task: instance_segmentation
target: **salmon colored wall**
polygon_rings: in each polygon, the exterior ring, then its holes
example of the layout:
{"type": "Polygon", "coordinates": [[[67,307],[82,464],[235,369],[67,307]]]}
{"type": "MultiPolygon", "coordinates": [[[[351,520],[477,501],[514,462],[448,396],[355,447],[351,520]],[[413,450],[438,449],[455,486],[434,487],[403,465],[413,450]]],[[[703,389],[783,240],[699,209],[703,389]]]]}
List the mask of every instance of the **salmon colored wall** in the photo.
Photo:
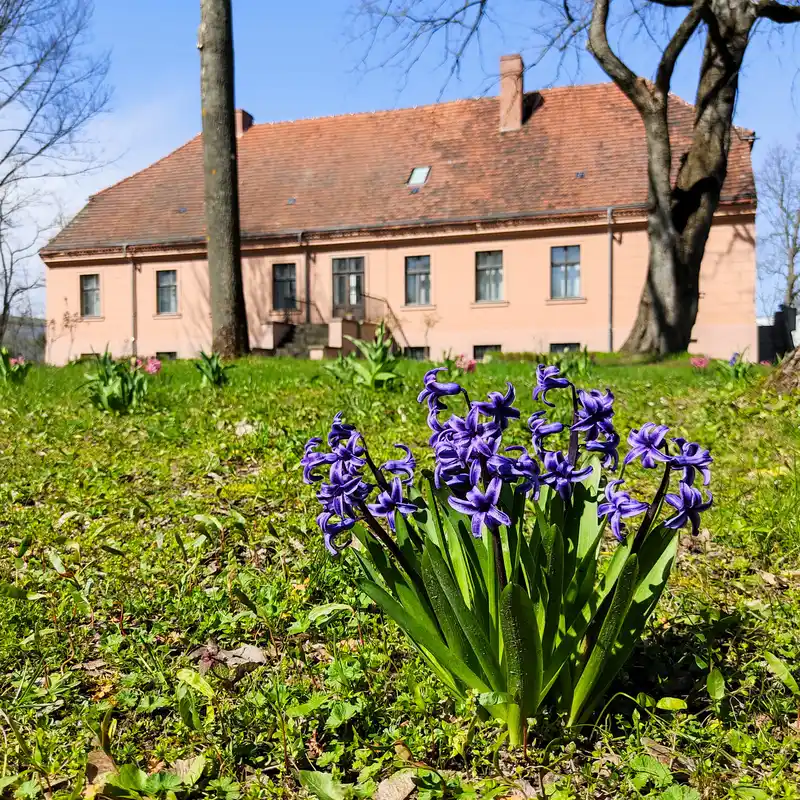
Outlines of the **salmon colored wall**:
{"type": "MultiPolygon", "coordinates": [[[[386,301],[402,331],[401,344],[429,347],[431,357],[437,359],[447,352],[472,354],[475,345],[500,345],[504,351],[547,351],[552,343],[576,343],[595,351],[608,350],[608,240],[605,225],[498,235],[489,234],[353,244],[346,250],[341,242],[309,248],[312,323],[331,321],[333,257],[364,256],[365,264],[364,288],[368,310],[383,316],[386,301]],[[581,245],[581,299],[550,300],[550,247],[563,245],[581,245]],[[475,252],[483,250],[503,250],[503,302],[475,303],[475,252]],[[424,307],[405,306],[405,256],[429,255],[431,259],[431,305],[424,307]]],[[[115,356],[131,353],[130,263],[119,263],[94,267],[52,266],[47,275],[47,314],[52,333],[48,342],[48,361],[60,365],[86,352],[101,351],[107,342],[115,356]],[[79,310],[79,274],[100,272],[102,321],[82,321],[63,332],[61,322],[65,311],[74,314],[79,310]]],[[[692,351],[726,359],[735,349],[756,358],[754,222],[750,216],[716,223],[709,237],[701,275],[701,298],[692,351]]],[[[138,354],[146,356],[159,351],[176,351],[179,358],[190,358],[210,346],[209,286],[205,259],[142,262],[138,276],[138,354]],[[179,313],[168,319],[155,314],[155,270],[166,268],[178,270],[179,313]]],[[[277,324],[305,322],[305,250],[296,245],[243,255],[243,273],[251,346],[268,350],[276,345],[277,324]],[[292,261],[296,263],[297,311],[272,311],[272,266],[292,261]]],[[[621,346],[635,318],[647,263],[647,235],[640,224],[622,224],[615,227],[613,347],[621,346]]]]}

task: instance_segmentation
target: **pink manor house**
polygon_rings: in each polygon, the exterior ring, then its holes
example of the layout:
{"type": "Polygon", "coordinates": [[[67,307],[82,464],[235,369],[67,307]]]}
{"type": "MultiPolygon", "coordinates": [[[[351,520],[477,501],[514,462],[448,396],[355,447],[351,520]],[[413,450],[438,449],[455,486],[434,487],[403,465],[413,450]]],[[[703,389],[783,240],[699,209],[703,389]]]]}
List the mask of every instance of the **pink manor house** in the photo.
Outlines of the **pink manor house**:
{"type": "MultiPolygon", "coordinates": [[[[522,58],[503,56],[499,97],[464,100],[415,108],[257,125],[246,111],[237,112],[243,273],[251,347],[257,352],[324,357],[348,348],[344,334],[369,336],[376,322],[384,319],[410,357],[439,359],[447,350],[480,358],[490,351],[613,350],[623,343],[634,320],[646,272],[646,154],[643,127],[635,109],[612,83],[524,92],[522,58]]],[[[211,342],[201,140],[198,136],[150,167],[91,197],[81,213],[40,252],[47,267],[47,361],[59,365],[108,348],[116,356],[130,355],[193,358],[211,342]]],[[[701,298],[692,351],[726,358],[734,351],[756,355],[755,282],[755,192],[751,163],[752,131],[734,129],[727,178],[701,270],[701,298]]],[[[690,140],[694,107],[674,97],[669,104],[676,159],[690,140]]]]}

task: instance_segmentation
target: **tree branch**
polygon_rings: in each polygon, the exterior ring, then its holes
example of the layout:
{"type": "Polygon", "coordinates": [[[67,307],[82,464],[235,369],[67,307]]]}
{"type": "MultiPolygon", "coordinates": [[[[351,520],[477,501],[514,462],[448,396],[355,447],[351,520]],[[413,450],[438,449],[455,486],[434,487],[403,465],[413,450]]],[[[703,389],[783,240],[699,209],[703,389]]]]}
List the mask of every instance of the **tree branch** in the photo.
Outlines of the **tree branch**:
{"type": "Polygon", "coordinates": [[[776,0],[760,0],[757,6],[757,16],[761,18],[765,18],[777,23],[788,24],[800,22],[800,4],[787,4],[781,3],[776,0]]]}
{"type": "Polygon", "coordinates": [[[610,0],[595,0],[589,31],[589,49],[602,68],[642,114],[650,110],[650,97],[641,80],[614,52],[609,43],[607,29],[610,4],[610,0]]]}
{"type": "Polygon", "coordinates": [[[707,0],[695,0],[689,12],[678,27],[664,51],[657,70],[655,82],[656,88],[666,100],[670,89],[671,79],[677,59],[700,24],[704,10],[707,6],[707,0]]]}

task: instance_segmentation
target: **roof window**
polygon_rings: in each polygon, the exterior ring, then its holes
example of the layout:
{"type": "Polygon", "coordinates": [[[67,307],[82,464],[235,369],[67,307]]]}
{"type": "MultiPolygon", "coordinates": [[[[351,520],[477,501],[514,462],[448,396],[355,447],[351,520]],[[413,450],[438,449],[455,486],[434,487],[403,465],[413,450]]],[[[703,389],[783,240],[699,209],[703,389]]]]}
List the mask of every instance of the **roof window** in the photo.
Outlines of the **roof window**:
{"type": "Polygon", "coordinates": [[[431,167],[429,166],[422,167],[417,167],[413,168],[407,182],[408,187],[418,187],[424,185],[428,179],[431,167]]]}

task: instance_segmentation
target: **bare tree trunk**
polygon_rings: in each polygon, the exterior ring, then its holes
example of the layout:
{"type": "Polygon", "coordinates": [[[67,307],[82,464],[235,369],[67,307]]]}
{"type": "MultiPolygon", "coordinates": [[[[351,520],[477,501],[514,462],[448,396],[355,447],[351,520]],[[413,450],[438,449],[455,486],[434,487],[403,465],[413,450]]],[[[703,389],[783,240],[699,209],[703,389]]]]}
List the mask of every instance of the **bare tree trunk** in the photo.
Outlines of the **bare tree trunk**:
{"type": "Polygon", "coordinates": [[[789,354],[778,369],[771,378],[769,382],[772,387],[778,391],[788,393],[794,391],[800,391],[800,346],[789,354]]]}
{"type": "Polygon", "coordinates": [[[664,180],[668,181],[672,162],[654,161],[652,150],[669,142],[669,129],[653,129],[645,116],[645,126],[648,138],[650,178],[650,211],[648,216],[649,260],[647,277],[635,323],[622,349],[631,352],[652,352],[662,354],[687,350],[699,305],[699,276],[706,243],[725,179],[739,71],[756,14],[746,5],[717,0],[713,5],[713,13],[706,12],[703,17],[708,29],[696,100],[693,139],[689,149],[682,157],[675,184],[668,194],[663,191],[664,180]],[[659,192],[653,192],[653,171],[658,173],[659,192]]]}
{"type": "Polygon", "coordinates": [[[201,0],[201,21],[198,45],[201,56],[201,91],[205,186],[205,210],[207,234],[208,264],[211,291],[212,349],[225,357],[240,356],[248,351],[248,337],[241,266],[238,178],[234,108],[234,69],[231,0],[201,0]]]}

